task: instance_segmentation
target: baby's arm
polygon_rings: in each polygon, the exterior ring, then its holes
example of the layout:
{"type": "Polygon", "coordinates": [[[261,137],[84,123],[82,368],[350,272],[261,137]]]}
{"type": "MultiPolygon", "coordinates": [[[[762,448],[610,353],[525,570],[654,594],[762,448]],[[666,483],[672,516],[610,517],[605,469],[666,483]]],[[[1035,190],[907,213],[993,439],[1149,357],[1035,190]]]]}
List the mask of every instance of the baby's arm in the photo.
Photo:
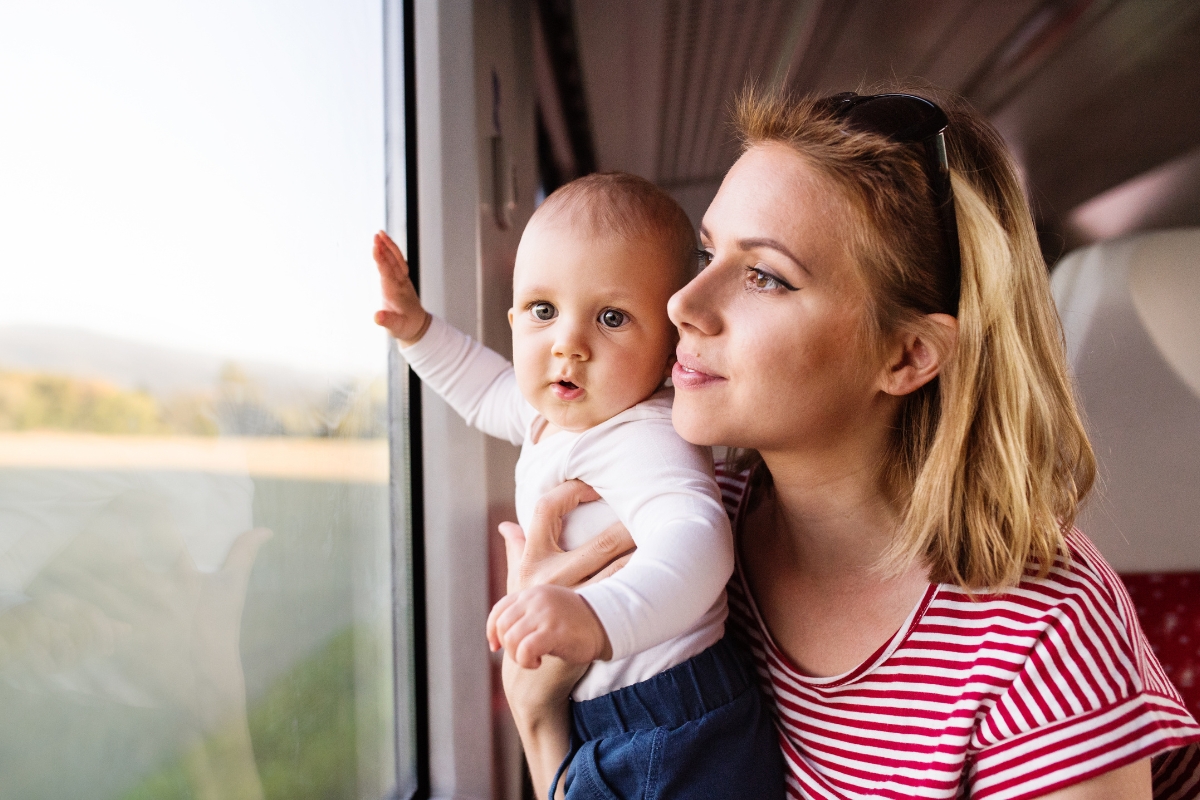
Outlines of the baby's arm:
{"type": "Polygon", "coordinates": [[[579,459],[577,477],[595,487],[630,530],[638,546],[626,566],[614,575],[576,591],[541,586],[504,597],[489,616],[488,637],[493,650],[502,645],[523,667],[536,667],[543,655],[555,655],[573,663],[628,657],[687,632],[719,601],[733,569],[733,542],[729,524],[711,469],[709,452],[685,443],[674,431],[668,418],[636,420],[583,439],[572,460],[579,459]]]}
{"type": "Polygon", "coordinates": [[[712,471],[710,450],[685,443],[674,430],[668,417],[629,421],[581,444],[575,455],[580,469],[572,474],[592,486],[608,502],[638,544],[628,564],[616,574],[578,590],[604,627],[615,660],[643,651],[689,631],[722,597],[734,567],[734,548],[729,522],[712,471]]]}
{"type": "Polygon", "coordinates": [[[399,249],[386,233],[380,232],[375,236],[374,255],[380,275],[384,306],[375,316],[376,323],[388,329],[399,342],[404,358],[425,384],[438,394],[470,425],[490,435],[519,445],[523,440],[524,428],[534,412],[519,392],[511,364],[502,356],[423,309],[409,275],[407,264],[399,249]]]}

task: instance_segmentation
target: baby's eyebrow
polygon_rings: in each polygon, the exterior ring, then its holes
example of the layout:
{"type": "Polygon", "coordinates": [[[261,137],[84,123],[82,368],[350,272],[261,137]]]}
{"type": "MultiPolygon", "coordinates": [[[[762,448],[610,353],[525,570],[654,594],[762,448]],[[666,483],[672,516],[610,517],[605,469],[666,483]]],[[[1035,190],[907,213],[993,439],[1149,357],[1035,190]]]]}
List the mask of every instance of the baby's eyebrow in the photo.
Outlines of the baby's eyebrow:
{"type": "MultiPolygon", "coordinates": [[[[624,308],[638,304],[640,295],[627,289],[622,288],[596,291],[586,300],[598,306],[624,308]]],[[[569,303],[570,301],[559,296],[555,298],[555,291],[553,286],[531,286],[518,288],[514,293],[514,301],[527,302],[535,300],[540,301],[569,303]]]]}

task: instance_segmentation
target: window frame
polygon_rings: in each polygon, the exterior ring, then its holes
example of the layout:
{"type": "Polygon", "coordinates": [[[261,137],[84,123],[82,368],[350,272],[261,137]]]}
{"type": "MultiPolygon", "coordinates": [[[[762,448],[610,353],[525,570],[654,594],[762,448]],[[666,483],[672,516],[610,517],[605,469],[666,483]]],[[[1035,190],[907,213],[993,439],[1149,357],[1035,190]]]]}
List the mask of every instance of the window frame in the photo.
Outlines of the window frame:
{"type": "MultiPolygon", "coordinates": [[[[389,354],[389,378],[393,563],[398,578],[407,570],[409,581],[396,581],[396,727],[409,721],[414,738],[408,744],[416,775],[397,775],[397,796],[414,798],[489,797],[492,793],[491,660],[482,635],[488,609],[488,484],[484,434],[470,428],[411,373],[393,345],[389,354]],[[411,676],[411,694],[402,682],[411,676]]],[[[440,3],[435,0],[384,0],[387,227],[403,245],[424,306],[461,329],[479,336],[481,295],[478,249],[479,168],[476,151],[473,3],[440,3]]],[[[397,752],[398,773],[406,759],[397,752]]]]}

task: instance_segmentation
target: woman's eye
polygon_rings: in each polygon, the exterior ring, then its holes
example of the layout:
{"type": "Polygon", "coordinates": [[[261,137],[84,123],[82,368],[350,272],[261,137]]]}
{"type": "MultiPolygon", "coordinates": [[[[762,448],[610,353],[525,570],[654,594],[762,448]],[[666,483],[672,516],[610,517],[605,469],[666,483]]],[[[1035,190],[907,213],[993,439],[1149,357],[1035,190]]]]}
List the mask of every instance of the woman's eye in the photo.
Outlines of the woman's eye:
{"type": "Polygon", "coordinates": [[[699,249],[697,252],[698,266],[701,271],[711,264],[714,257],[713,253],[707,250],[699,249]]]}
{"type": "Polygon", "coordinates": [[[601,313],[599,318],[601,323],[608,328],[618,328],[626,322],[627,316],[622,312],[615,309],[607,309],[601,313]]]}
{"type": "Polygon", "coordinates": [[[754,289],[764,291],[771,291],[777,289],[784,289],[790,292],[796,291],[796,287],[792,286],[781,279],[759,268],[752,267],[747,269],[747,279],[754,289]]]}
{"type": "Polygon", "coordinates": [[[553,319],[556,315],[556,309],[551,303],[545,302],[539,302],[532,305],[531,311],[535,318],[542,321],[547,321],[553,319]]]}
{"type": "Polygon", "coordinates": [[[778,281],[772,276],[758,269],[750,269],[750,275],[751,281],[757,289],[767,290],[775,288],[779,286],[778,281]]]}

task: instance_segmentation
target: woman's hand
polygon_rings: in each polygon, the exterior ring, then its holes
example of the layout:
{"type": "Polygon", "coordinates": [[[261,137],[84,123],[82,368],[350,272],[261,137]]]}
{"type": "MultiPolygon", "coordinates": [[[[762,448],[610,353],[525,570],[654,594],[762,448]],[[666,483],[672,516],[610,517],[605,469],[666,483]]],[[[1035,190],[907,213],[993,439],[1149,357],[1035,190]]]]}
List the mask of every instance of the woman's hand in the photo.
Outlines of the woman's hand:
{"type": "MultiPolygon", "coordinates": [[[[538,503],[528,531],[513,523],[502,523],[499,530],[505,541],[508,570],[508,593],[513,595],[527,588],[546,584],[574,587],[602,579],[621,568],[628,560],[635,545],[627,530],[619,523],[607,529],[583,546],[571,551],[563,551],[559,545],[564,516],[581,503],[598,500],[600,495],[581,481],[569,481],[548,492],[538,503]]],[[[554,774],[569,750],[568,698],[571,689],[587,669],[587,665],[571,665],[556,657],[546,655],[537,669],[523,669],[506,653],[502,667],[504,689],[520,734],[537,796],[546,797],[554,774]]]]}
{"type": "Polygon", "coordinates": [[[548,584],[569,587],[587,585],[614,573],[626,564],[636,546],[625,526],[617,522],[580,547],[570,551],[563,551],[559,544],[565,516],[580,504],[601,499],[594,489],[579,480],[571,480],[557,486],[542,497],[537,503],[528,533],[524,532],[519,525],[509,522],[501,523],[498,529],[505,541],[508,570],[507,592],[511,594],[533,586],[548,584]]]}

